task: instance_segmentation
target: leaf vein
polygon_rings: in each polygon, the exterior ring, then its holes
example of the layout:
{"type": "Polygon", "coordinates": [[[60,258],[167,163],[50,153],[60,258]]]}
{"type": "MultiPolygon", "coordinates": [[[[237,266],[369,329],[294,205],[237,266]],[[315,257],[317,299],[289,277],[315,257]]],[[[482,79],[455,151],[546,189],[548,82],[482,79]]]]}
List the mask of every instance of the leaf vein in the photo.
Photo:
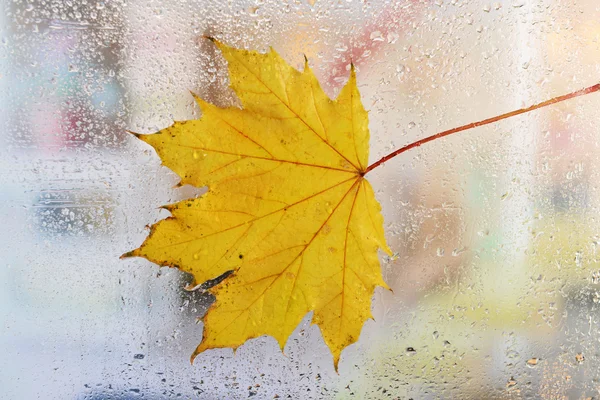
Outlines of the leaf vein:
{"type": "Polygon", "coordinates": [[[315,129],[311,126],[296,112],[285,102],[268,86],[267,86],[259,76],[247,66],[245,62],[238,57],[237,55],[232,56],[248,71],[263,85],[272,92],[273,96],[277,98],[283,104],[287,107],[290,112],[294,114],[318,137],[332,149],[341,157],[344,159],[357,170],[360,169],[346,157],[337,149],[329,143],[321,136],[317,133],[315,129]]]}

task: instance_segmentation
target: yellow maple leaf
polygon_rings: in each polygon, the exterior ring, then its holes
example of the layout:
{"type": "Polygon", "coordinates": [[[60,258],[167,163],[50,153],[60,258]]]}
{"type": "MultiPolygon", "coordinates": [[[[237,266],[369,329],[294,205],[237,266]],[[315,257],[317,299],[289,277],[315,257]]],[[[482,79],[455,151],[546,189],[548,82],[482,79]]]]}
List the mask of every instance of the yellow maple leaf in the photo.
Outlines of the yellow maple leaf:
{"type": "Polygon", "coordinates": [[[183,184],[210,188],[202,197],[165,206],[172,216],[153,225],[149,236],[139,248],[127,253],[122,257],[140,256],[161,265],[176,267],[193,275],[194,284],[222,281],[210,289],[217,299],[204,316],[204,336],[191,358],[207,349],[225,347],[237,348],[247,340],[263,335],[273,336],[283,348],[289,336],[308,312],[314,312],[312,322],[319,325],[325,341],[332,351],[336,369],[342,349],[357,340],[364,322],[370,317],[371,297],[376,286],[388,287],[382,278],[377,253],[380,248],[391,254],[385,241],[379,205],[365,174],[404,152],[440,138],[522,114],[577,97],[600,91],[598,84],[530,106],[437,133],[404,146],[368,166],[368,115],[361,103],[353,67],[348,81],[336,100],[328,99],[306,62],[302,73],[292,68],[273,50],[266,54],[235,49],[216,42],[229,64],[231,85],[242,102],[242,108],[220,108],[196,98],[203,114],[200,120],[178,122],[154,135],[135,135],[155,148],[164,164],[179,175],[183,184]]]}
{"type": "Polygon", "coordinates": [[[380,207],[364,174],[367,168],[369,136],[367,113],[361,103],[354,70],[335,101],[327,97],[306,62],[303,73],[291,67],[272,49],[267,54],[235,49],[214,41],[228,62],[231,84],[243,107],[220,108],[196,98],[203,114],[199,120],[179,122],[155,134],[136,136],[156,149],[164,164],[180,176],[183,184],[208,187],[209,191],[201,197],[165,206],[173,215],[155,224],[142,246],[124,256],[139,256],[164,266],[174,266],[193,275],[196,284],[216,278],[229,271],[235,271],[211,290],[217,299],[204,317],[204,336],[191,359],[206,349],[225,347],[236,348],[249,339],[270,334],[283,348],[289,336],[308,312],[314,311],[313,322],[319,325],[325,341],[331,350],[336,368],[343,349],[357,340],[364,322],[371,317],[371,297],[376,286],[388,287],[382,279],[377,253],[380,248],[390,253],[385,241],[380,207]]]}

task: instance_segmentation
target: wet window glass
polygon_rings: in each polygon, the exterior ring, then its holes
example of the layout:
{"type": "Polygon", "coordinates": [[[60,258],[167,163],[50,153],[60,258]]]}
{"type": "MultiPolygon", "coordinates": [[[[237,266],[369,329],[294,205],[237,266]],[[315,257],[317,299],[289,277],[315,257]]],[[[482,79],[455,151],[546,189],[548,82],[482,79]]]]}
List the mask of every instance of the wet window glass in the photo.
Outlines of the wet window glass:
{"type": "Polygon", "coordinates": [[[164,166],[154,150],[127,132],[153,133],[178,121],[201,117],[190,91],[221,107],[240,105],[229,85],[227,63],[208,36],[238,48],[266,51],[272,46],[293,66],[302,70],[305,55],[326,93],[333,99],[349,77],[351,61],[355,66],[361,98],[369,113],[370,163],[407,144],[440,131],[508,112],[599,83],[600,13],[597,0],[516,0],[504,1],[452,0],[343,1],[311,0],[150,1],[130,0],[0,0],[0,217],[4,232],[0,241],[0,390],[6,399],[256,399],[553,398],[593,399],[599,397],[600,283],[599,247],[600,94],[590,94],[431,142],[392,159],[369,175],[385,219],[385,234],[393,255],[380,254],[382,272],[392,291],[377,288],[372,299],[373,320],[365,322],[359,341],[345,349],[336,373],[329,348],[308,314],[290,337],[282,353],[273,337],[251,339],[234,352],[230,349],[207,350],[190,363],[190,356],[202,338],[202,317],[214,299],[208,292],[185,290],[192,278],[174,268],[161,268],[141,258],[118,258],[143,243],[150,225],[170,214],[159,206],[204,194],[205,188],[178,185],[179,176],[164,166]]]}

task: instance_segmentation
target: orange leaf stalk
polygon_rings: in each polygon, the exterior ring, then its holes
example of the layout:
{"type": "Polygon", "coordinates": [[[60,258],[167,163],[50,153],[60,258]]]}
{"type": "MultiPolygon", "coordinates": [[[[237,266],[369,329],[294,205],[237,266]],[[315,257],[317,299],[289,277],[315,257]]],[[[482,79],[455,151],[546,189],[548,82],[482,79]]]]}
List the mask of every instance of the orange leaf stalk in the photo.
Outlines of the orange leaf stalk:
{"type": "Polygon", "coordinates": [[[600,91],[600,83],[595,85],[573,92],[533,105],[529,107],[516,110],[510,112],[486,119],[443,131],[433,135],[424,138],[409,144],[383,157],[379,160],[368,166],[364,173],[365,174],[381,165],[387,161],[413,148],[418,147],[428,142],[456,133],[489,124],[538,109],[573,98],[600,91]]]}

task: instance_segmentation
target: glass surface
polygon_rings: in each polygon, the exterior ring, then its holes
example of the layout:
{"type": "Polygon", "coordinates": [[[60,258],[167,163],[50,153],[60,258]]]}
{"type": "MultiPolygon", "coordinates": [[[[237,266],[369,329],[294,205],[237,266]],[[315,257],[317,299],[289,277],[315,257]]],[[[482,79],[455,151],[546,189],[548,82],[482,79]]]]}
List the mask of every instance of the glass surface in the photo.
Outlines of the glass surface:
{"type": "Polygon", "coordinates": [[[148,233],[146,226],[169,215],[158,206],[202,194],[203,188],[177,187],[178,176],[162,166],[154,150],[125,132],[152,133],[176,121],[200,117],[190,91],[220,106],[235,104],[224,60],[206,35],[234,46],[262,50],[272,46],[293,65],[301,69],[305,54],[327,93],[334,97],[348,76],[350,60],[355,64],[363,102],[370,113],[371,163],[396,148],[436,132],[506,112],[599,82],[600,12],[597,0],[516,0],[492,2],[475,0],[333,1],[318,0],[194,1],[0,0],[0,211],[3,233],[0,243],[0,397],[10,399],[218,399],[475,398],[597,398],[600,394],[600,268],[599,264],[600,96],[594,94],[426,144],[388,162],[369,175],[383,208],[386,235],[395,257],[381,256],[383,273],[393,292],[377,289],[372,301],[375,320],[366,322],[359,341],[344,351],[337,374],[318,328],[305,319],[289,340],[283,355],[272,337],[250,340],[234,353],[229,349],[206,351],[190,365],[189,357],[203,335],[200,318],[212,301],[210,295],[182,290],[191,278],[175,269],[160,268],[142,259],[119,260],[120,255],[140,245],[148,233]]]}

